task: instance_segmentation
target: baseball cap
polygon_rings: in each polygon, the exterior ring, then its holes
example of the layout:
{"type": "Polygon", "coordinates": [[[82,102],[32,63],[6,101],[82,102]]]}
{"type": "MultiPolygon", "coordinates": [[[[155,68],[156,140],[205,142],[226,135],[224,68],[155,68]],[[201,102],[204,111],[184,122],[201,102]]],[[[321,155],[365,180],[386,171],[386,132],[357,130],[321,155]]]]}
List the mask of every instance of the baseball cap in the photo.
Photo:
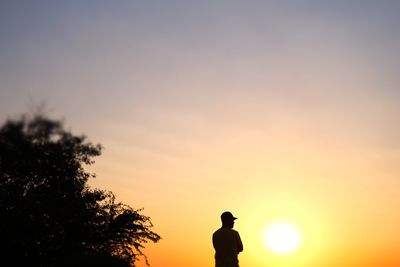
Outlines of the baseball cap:
{"type": "Polygon", "coordinates": [[[233,216],[231,212],[227,211],[223,212],[221,215],[221,219],[222,221],[229,220],[236,220],[237,218],[233,216]]]}

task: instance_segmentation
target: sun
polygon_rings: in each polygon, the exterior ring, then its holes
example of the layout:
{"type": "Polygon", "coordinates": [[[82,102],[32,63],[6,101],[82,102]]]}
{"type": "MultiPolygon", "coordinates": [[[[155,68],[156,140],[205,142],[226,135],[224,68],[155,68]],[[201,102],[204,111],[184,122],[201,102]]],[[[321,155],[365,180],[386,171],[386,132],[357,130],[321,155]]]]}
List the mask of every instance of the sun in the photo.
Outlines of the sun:
{"type": "Polygon", "coordinates": [[[263,241],[266,247],[273,252],[277,254],[284,255],[289,254],[293,252],[298,249],[301,244],[301,237],[300,232],[297,227],[293,224],[286,222],[281,221],[275,223],[268,226],[263,234],[263,241]]]}

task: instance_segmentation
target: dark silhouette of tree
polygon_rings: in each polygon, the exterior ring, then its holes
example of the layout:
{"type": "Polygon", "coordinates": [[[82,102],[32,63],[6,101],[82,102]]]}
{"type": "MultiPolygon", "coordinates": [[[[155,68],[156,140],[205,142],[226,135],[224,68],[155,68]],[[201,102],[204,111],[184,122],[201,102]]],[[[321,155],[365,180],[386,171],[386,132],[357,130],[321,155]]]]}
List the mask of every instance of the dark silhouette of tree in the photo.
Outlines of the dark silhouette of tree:
{"type": "Polygon", "coordinates": [[[161,237],[150,230],[152,224],[149,218],[141,214],[141,210],[136,210],[124,204],[116,202],[112,192],[90,188],[87,181],[95,175],[85,171],[84,166],[93,164],[93,157],[101,155],[101,146],[87,142],[85,136],[77,136],[64,129],[63,122],[52,120],[41,114],[14,120],[8,120],[0,129],[0,265],[5,266],[1,261],[10,262],[9,266],[133,266],[139,256],[144,256],[147,264],[147,258],[142,252],[143,245],[148,242],[157,242],[161,237]]]}

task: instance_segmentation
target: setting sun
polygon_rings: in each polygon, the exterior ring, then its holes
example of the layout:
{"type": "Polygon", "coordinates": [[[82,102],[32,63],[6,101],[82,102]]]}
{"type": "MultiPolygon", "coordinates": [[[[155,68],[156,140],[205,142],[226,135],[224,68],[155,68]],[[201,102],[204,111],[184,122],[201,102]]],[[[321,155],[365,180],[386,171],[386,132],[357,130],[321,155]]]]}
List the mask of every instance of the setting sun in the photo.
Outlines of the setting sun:
{"type": "Polygon", "coordinates": [[[301,240],[301,236],[299,231],[296,226],[290,223],[284,222],[277,222],[267,227],[263,235],[263,240],[266,247],[273,252],[277,254],[282,254],[280,255],[288,254],[296,250],[300,246],[301,240]]]}

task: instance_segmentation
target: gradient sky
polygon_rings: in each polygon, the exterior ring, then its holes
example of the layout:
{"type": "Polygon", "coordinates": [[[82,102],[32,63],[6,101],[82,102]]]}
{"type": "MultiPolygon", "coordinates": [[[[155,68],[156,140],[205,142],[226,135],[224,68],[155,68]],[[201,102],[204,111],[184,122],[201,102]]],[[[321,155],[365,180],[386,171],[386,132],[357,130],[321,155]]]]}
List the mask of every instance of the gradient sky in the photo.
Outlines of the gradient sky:
{"type": "MultiPolygon", "coordinates": [[[[0,121],[15,117],[44,102],[49,115],[54,118],[65,118],[67,128],[78,134],[85,133],[92,142],[99,142],[106,148],[90,169],[98,175],[91,186],[113,191],[119,200],[136,208],[144,208],[143,213],[153,218],[154,228],[163,238],[157,245],[149,244],[145,251],[153,267],[196,267],[213,266],[211,235],[220,225],[219,214],[230,209],[239,218],[235,226],[244,241],[244,252],[238,257],[242,267],[338,267],[400,267],[400,91],[398,87],[400,80],[400,1],[305,1],[100,1],[26,1],[4,0],[0,2],[0,121]],[[261,234],[267,225],[277,219],[284,219],[297,224],[305,238],[301,249],[291,256],[277,256],[263,248],[261,234]]],[[[143,259],[137,266],[145,266],[143,259]]]]}

